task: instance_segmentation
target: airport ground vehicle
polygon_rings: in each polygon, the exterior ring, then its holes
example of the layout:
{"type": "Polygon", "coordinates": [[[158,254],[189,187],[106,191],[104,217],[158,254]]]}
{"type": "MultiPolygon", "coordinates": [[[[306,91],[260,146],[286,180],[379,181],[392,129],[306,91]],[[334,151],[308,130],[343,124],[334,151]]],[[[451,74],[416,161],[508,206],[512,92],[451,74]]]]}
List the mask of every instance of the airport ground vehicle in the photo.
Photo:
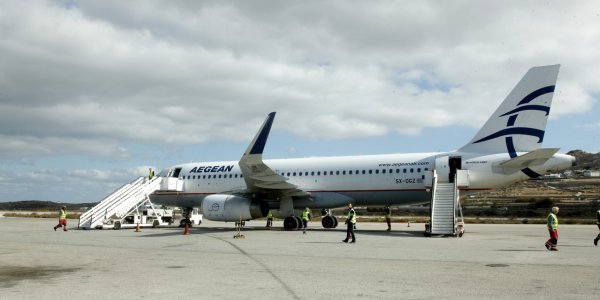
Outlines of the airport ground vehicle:
{"type": "Polygon", "coordinates": [[[154,228],[172,224],[174,220],[173,215],[173,210],[165,207],[159,208],[155,208],[151,205],[146,205],[132,212],[120,220],[116,220],[111,224],[103,225],[103,229],[109,229],[111,228],[117,230],[123,228],[136,228],[139,223],[139,227],[150,227],[154,228]]]}

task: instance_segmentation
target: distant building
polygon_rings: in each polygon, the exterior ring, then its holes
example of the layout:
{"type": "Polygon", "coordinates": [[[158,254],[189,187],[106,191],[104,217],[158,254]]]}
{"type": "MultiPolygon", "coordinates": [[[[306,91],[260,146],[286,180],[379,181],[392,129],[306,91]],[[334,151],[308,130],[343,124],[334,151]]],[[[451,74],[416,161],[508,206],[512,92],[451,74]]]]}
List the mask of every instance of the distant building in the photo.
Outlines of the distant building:
{"type": "Polygon", "coordinates": [[[600,177],[600,171],[598,170],[587,170],[583,172],[583,176],[586,177],[600,177]]]}
{"type": "Polygon", "coordinates": [[[545,179],[558,179],[562,178],[562,175],[557,173],[553,173],[555,174],[549,174],[542,177],[545,179]]]}

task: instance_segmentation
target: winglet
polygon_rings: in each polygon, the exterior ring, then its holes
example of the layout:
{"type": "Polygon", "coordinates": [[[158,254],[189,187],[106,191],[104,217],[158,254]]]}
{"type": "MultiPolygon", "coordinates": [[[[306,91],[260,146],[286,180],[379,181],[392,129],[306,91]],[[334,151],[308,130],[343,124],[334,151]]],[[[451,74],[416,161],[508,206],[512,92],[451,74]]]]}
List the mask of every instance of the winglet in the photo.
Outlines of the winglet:
{"type": "Polygon", "coordinates": [[[262,154],[268,138],[270,131],[272,125],[275,117],[276,112],[271,112],[266,119],[263,124],[259,131],[250,144],[248,148],[243,155],[262,154]]]}
{"type": "Polygon", "coordinates": [[[250,144],[238,163],[244,177],[248,191],[253,191],[267,190],[271,191],[276,190],[297,193],[302,192],[296,189],[296,186],[287,182],[286,178],[278,174],[262,161],[262,154],[275,116],[275,112],[270,113],[260,129],[250,144]]]}

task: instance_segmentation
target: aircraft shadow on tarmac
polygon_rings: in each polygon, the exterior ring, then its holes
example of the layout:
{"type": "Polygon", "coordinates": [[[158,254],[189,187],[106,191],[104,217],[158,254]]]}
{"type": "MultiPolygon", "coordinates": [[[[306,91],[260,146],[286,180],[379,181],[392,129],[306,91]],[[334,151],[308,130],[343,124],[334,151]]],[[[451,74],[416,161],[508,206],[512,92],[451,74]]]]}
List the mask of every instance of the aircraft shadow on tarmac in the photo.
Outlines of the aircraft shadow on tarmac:
{"type": "MultiPolygon", "coordinates": [[[[424,237],[423,232],[419,231],[410,231],[394,230],[390,231],[380,230],[363,230],[357,229],[354,234],[361,235],[383,236],[402,237],[424,237]]],[[[237,231],[237,228],[225,227],[195,227],[189,229],[189,235],[205,234],[212,233],[232,232],[233,233],[237,231]]],[[[167,230],[153,229],[161,232],[143,235],[140,237],[159,237],[184,235],[184,228],[163,228],[167,230]]],[[[288,232],[291,234],[298,233],[302,230],[290,231],[285,230],[282,228],[276,228],[268,229],[264,227],[245,227],[241,229],[242,233],[256,231],[275,231],[273,232],[281,231],[288,232]]],[[[313,228],[315,229],[308,229],[308,232],[330,232],[338,234],[345,233],[345,230],[339,228],[337,229],[313,228]]]]}

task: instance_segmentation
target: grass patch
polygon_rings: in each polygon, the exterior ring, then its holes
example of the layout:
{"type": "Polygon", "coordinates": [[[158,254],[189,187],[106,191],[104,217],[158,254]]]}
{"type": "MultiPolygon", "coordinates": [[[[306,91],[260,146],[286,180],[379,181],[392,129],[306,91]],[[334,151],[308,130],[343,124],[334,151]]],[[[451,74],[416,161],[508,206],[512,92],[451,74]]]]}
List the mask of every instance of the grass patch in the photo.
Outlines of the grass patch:
{"type": "MultiPolygon", "coordinates": [[[[35,212],[29,213],[19,213],[9,212],[2,215],[5,217],[9,217],[30,218],[43,218],[54,219],[58,219],[59,216],[58,213],[39,213],[35,212]]],[[[80,215],[79,213],[75,213],[73,214],[69,214],[67,215],[67,219],[79,219],[80,215]]]]}

